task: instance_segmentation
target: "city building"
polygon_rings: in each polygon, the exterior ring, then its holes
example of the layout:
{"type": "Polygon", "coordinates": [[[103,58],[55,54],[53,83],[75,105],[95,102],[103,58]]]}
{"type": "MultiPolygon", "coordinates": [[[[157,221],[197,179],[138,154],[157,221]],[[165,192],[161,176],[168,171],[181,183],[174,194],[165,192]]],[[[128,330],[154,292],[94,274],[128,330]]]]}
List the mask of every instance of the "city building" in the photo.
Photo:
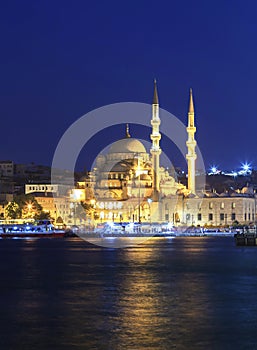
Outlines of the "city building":
{"type": "MultiPolygon", "coordinates": [[[[43,211],[49,213],[50,217],[56,222],[58,219],[67,224],[72,223],[72,216],[74,215],[72,207],[73,207],[72,201],[73,197],[79,190],[73,189],[70,186],[62,184],[55,184],[47,183],[41,184],[37,183],[32,183],[28,184],[25,184],[25,194],[31,194],[43,208],[43,211]]],[[[84,199],[84,197],[81,198],[77,197],[80,201],[84,199]]]]}
{"type": "Polygon", "coordinates": [[[66,196],[71,189],[71,187],[67,185],[60,184],[42,183],[43,184],[35,183],[31,183],[29,184],[25,184],[25,194],[32,194],[36,192],[39,193],[43,194],[48,193],[52,193],[56,195],[57,196],[66,196]]]}
{"type": "Polygon", "coordinates": [[[5,161],[0,161],[0,177],[13,177],[14,173],[14,162],[9,160],[3,160],[5,161]]]}
{"type": "Polygon", "coordinates": [[[73,222],[72,218],[73,214],[73,210],[71,204],[70,198],[67,196],[60,196],[56,197],[50,192],[45,192],[43,195],[42,192],[35,192],[34,191],[33,196],[36,200],[42,207],[43,211],[49,214],[56,224],[56,222],[70,224],[73,222]]]}

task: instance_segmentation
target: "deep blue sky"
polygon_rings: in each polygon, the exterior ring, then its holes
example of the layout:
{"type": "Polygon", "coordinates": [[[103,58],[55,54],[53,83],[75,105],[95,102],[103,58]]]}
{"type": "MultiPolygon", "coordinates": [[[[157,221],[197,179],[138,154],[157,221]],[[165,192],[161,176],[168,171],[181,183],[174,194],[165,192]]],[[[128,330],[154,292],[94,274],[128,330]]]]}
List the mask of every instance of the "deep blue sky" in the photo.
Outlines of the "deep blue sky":
{"type": "MultiPolygon", "coordinates": [[[[193,87],[195,101],[197,125],[197,140],[207,165],[215,163],[224,169],[235,168],[248,159],[257,168],[257,4],[255,0],[245,1],[220,0],[216,1],[100,1],[25,1],[15,0],[2,2],[0,12],[1,40],[0,71],[0,94],[1,140],[0,159],[11,159],[18,163],[32,161],[44,164],[50,164],[57,143],[64,131],[79,117],[93,109],[110,103],[130,101],[152,103],[153,78],[157,78],[161,106],[186,122],[189,87],[193,87]]],[[[90,161],[89,148],[85,155],[85,166],[90,161]]],[[[102,143],[103,137],[95,142],[102,143]]]]}

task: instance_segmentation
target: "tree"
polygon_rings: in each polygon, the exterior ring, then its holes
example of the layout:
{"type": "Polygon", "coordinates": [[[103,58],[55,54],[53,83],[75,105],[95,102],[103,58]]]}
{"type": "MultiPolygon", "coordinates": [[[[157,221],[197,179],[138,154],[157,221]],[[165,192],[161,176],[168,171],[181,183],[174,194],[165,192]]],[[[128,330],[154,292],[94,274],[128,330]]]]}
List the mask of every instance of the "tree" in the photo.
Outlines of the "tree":
{"type": "Polygon", "coordinates": [[[5,209],[6,217],[12,219],[17,219],[21,218],[22,215],[22,211],[19,205],[14,201],[13,201],[9,203],[5,209]]]}
{"type": "Polygon", "coordinates": [[[56,221],[56,224],[63,224],[64,223],[62,218],[63,217],[59,216],[56,221]]]}
{"type": "Polygon", "coordinates": [[[34,219],[37,220],[50,220],[52,219],[49,212],[46,212],[42,210],[43,211],[39,211],[41,212],[35,214],[34,219]]]}
{"type": "Polygon", "coordinates": [[[81,204],[80,202],[81,206],[84,210],[85,215],[88,216],[92,217],[93,216],[94,218],[95,214],[95,210],[93,205],[91,204],[89,204],[85,202],[81,202],[81,204]]]}

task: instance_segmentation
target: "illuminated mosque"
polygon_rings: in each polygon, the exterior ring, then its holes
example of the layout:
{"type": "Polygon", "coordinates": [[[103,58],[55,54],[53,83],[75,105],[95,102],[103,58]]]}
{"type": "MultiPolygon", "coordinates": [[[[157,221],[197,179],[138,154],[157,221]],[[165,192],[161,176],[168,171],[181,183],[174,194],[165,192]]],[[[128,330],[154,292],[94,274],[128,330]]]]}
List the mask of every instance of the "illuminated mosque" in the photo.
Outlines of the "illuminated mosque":
{"type": "Polygon", "coordinates": [[[175,180],[164,167],[160,166],[160,156],[162,151],[160,147],[161,136],[159,129],[161,121],[159,117],[159,102],[158,98],[157,85],[155,80],[154,85],[154,92],[152,106],[152,117],[151,121],[152,131],[150,138],[152,142],[150,153],[147,153],[145,146],[141,141],[131,137],[129,130],[129,125],[127,124],[124,138],[112,144],[109,149],[107,154],[101,154],[97,157],[93,171],[88,176],[83,178],[78,184],[80,188],[85,188],[85,200],[94,204],[96,211],[96,217],[102,221],[110,220],[117,221],[150,221],[148,220],[160,221],[160,209],[163,198],[177,197],[178,193],[186,196],[190,193],[195,193],[195,165],[196,155],[195,151],[196,143],[194,139],[194,134],[196,130],[194,124],[194,112],[192,90],[190,90],[189,118],[189,122],[187,130],[188,134],[188,139],[187,143],[188,151],[187,157],[188,163],[188,188],[175,180]]]}
{"type": "Polygon", "coordinates": [[[197,156],[195,134],[196,130],[192,89],[190,89],[187,132],[188,137],[186,142],[187,150],[186,156],[188,169],[187,174],[187,186],[177,182],[164,167],[160,166],[160,156],[162,151],[160,147],[161,136],[159,129],[161,121],[159,117],[159,103],[156,80],[155,82],[153,98],[151,123],[152,131],[150,135],[151,145],[150,155],[141,141],[131,137],[128,124],[123,139],[113,143],[106,154],[99,154],[95,162],[93,170],[78,182],[78,188],[85,190],[84,198],[86,203],[90,204],[94,209],[94,218],[96,222],[104,222],[108,221],[117,222],[171,222],[176,225],[219,225],[232,224],[236,219],[240,222],[252,222],[256,216],[255,199],[250,196],[235,193],[234,195],[210,193],[196,193],[196,174],[195,165],[197,156]]]}

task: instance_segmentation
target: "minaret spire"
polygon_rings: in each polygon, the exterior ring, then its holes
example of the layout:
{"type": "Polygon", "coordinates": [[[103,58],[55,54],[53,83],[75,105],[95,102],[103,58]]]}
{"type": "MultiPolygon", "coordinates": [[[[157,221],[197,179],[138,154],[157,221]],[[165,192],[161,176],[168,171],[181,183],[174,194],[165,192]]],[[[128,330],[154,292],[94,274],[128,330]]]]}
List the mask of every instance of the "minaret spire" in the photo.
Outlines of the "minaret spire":
{"type": "Polygon", "coordinates": [[[196,154],[195,150],[197,143],[195,140],[195,136],[196,129],[194,121],[194,109],[193,96],[192,89],[190,89],[189,103],[188,118],[188,125],[187,129],[188,139],[186,143],[188,150],[188,152],[186,156],[188,163],[188,189],[191,193],[195,194],[195,162],[197,158],[197,154],[196,154]]]}
{"type": "Polygon", "coordinates": [[[189,108],[189,113],[194,113],[194,109],[193,96],[192,88],[190,88],[190,93],[189,108]]]}
{"type": "Polygon", "coordinates": [[[155,78],[154,81],[154,91],[153,100],[153,104],[159,104],[158,96],[157,87],[157,82],[155,78]]]}
{"type": "Polygon", "coordinates": [[[159,116],[159,102],[157,90],[157,83],[155,78],[154,83],[154,91],[152,107],[152,120],[151,118],[152,132],[150,136],[150,137],[152,141],[152,146],[150,151],[152,156],[153,178],[153,191],[152,196],[154,201],[158,201],[160,188],[159,171],[159,160],[161,152],[161,148],[160,148],[159,144],[161,137],[161,135],[159,131],[159,127],[161,122],[159,116]]]}
{"type": "Polygon", "coordinates": [[[193,97],[192,88],[190,88],[189,106],[188,115],[188,127],[194,127],[194,108],[193,97]]]}

